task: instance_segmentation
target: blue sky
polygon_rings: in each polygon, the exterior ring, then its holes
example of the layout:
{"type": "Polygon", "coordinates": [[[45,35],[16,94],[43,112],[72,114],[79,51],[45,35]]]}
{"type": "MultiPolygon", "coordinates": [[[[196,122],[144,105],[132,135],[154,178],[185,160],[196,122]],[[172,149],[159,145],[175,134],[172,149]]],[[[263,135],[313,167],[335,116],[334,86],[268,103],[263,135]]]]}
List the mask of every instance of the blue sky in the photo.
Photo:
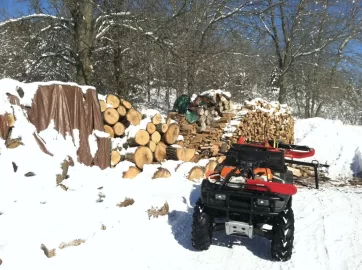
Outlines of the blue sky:
{"type": "Polygon", "coordinates": [[[5,9],[5,10],[8,15],[8,16],[12,18],[17,17],[21,14],[28,14],[28,8],[27,3],[16,3],[16,1],[14,0],[0,0],[0,8],[5,9]]]}

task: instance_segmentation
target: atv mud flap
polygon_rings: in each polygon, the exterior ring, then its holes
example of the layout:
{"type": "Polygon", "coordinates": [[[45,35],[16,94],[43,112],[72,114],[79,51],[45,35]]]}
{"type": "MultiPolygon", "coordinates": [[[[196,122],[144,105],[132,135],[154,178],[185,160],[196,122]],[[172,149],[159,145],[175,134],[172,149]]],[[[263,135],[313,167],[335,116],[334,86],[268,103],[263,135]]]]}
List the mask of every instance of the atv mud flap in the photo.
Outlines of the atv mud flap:
{"type": "Polygon", "coordinates": [[[227,235],[235,235],[246,236],[250,238],[254,237],[253,236],[253,226],[243,222],[233,221],[228,221],[230,222],[225,222],[225,230],[227,235]]]}

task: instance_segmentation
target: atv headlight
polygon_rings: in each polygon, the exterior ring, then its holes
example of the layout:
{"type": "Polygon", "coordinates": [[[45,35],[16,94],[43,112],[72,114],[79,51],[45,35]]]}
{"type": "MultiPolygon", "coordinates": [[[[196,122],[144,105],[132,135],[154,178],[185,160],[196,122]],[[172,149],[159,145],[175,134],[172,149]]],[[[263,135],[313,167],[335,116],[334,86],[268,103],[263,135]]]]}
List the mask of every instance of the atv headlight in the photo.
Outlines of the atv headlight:
{"type": "Polygon", "coordinates": [[[222,194],[215,194],[215,199],[222,200],[226,200],[226,195],[222,194]]]}
{"type": "Polygon", "coordinates": [[[269,200],[257,199],[257,205],[262,206],[269,206],[269,200]]]}

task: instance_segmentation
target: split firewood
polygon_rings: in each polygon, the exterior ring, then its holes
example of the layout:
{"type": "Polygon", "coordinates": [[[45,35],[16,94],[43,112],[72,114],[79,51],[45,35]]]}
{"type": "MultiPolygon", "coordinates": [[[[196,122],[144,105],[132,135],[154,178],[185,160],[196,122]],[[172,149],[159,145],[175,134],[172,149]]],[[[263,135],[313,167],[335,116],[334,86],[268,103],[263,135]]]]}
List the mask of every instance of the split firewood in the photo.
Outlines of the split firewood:
{"type": "Polygon", "coordinates": [[[13,127],[15,123],[15,118],[13,114],[7,114],[4,116],[6,116],[8,121],[8,125],[9,127],[13,127]]]}
{"type": "Polygon", "coordinates": [[[154,207],[150,208],[152,209],[147,210],[148,216],[150,220],[151,217],[155,217],[158,218],[158,216],[164,216],[168,214],[169,212],[169,206],[167,202],[159,209],[154,207]]]}

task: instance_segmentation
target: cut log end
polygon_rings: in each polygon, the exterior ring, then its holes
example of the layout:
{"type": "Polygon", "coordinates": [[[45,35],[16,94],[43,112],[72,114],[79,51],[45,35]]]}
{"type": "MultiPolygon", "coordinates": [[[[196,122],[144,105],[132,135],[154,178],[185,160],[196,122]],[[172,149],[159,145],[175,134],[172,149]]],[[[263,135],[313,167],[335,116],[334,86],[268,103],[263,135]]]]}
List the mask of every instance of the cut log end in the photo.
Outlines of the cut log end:
{"type": "Polygon", "coordinates": [[[109,134],[111,138],[114,138],[114,131],[112,127],[108,125],[104,125],[104,131],[109,134]]]}
{"type": "Polygon", "coordinates": [[[216,160],[210,160],[205,167],[205,174],[209,172],[214,171],[214,170],[217,165],[218,164],[216,160]]]}
{"type": "Polygon", "coordinates": [[[151,164],[153,160],[153,154],[151,150],[147,147],[143,146],[139,146],[134,153],[130,153],[126,154],[126,159],[136,164],[136,165],[139,169],[143,169],[143,166],[146,164],[151,164]]]}
{"type": "Polygon", "coordinates": [[[104,120],[105,120],[107,124],[112,125],[116,124],[118,121],[120,117],[119,113],[113,108],[107,108],[104,113],[104,120]]]}
{"type": "Polygon", "coordinates": [[[107,109],[107,105],[105,101],[101,100],[99,100],[99,101],[101,112],[103,112],[107,109]]]}
{"type": "Polygon", "coordinates": [[[129,179],[133,179],[134,178],[141,172],[137,167],[133,166],[130,166],[128,170],[123,173],[123,178],[129,179]]]}
{"type": "Polygon", "coordinates": [[[152,118],[152,123],[156,125],[160,124],[162,122],[162,118],[161,114],[155,114],[152,118]]]}
{"type": "Polygon", "coordinates": [[[189,173],[188,178],[189,180],[196,181],[194,180],[198,181],[201,180],[204,176],[204,172],[202,168],[197,166],[196,166],[192,168],[189,173]]]}
{"type": "Polygon", "coordinates": [[[117,122],[113,127],[114,134],[118,136],[122,136],[124,133],[125,132],[125,128],[123,124],[119,122],[117,122]]]}
{"type": "Polygon", "coordinates": [[[135,126],[139,125],[141,120],[139,116],[139,112],[136,110],[132,108],[128,111],[128,112],[126,116],[128,121],[133,125],[135,126]]]}
{"type": "Polygon", "coordinates": [[[156,126],[151,122],[150,121],[147,125],[146,129],[148,133],[152,135],[156,130],[156,126]]]}
{"type": "Polygon", "coordinates": [[[164,142],[165,142],[170,145],[175,143],[176,142],[179,135],[180,129],[178,124],[172,123],[174,124],[169,125],[168,128],[168,129],[164,135],[164,142]]]}
{"type": "Polygon", "coordinates": [[[156,144],[160,142],[161,140],[161,136],[159,132],[157,131],[155,131],[151,136],[151,140],[155,142],[156,144]]]}
{"type": "Polygon", "coordinates": [[[138,145],[142,146],[146,145],[150,141],[150,137],[149,133],[145,130],[142,130],[142,129],[138,131],[137,132],[134,138],[129,138],[128,140],[129,146],[136,146],[138,145]]]}
{"type": "Polygon", "coordinates": [[[154,174],[152,178],[152,179],[165,178],[169,178],[171,175],[171,173],[169,172],[170,171],[164,168],[158,168],[158,169],[154,174]]]}
{"type": "Polygon", "coordinates": [[[106,103],[110,105],[112,108],[116,108],[120,105],[120,101],[118,97],[112,94],[108,94],[106,98],[106,103]]]}
{"type": "Polygon", "coordinates": [[[156,147],[154,154],[154,157],[155,161],[160,162],[164,161],[166,157],[166,146],[163,142],[159,142],[156,147]]]}
{"type": "Polygon", "coordinates": [[[118,150],[113,150],[111,154],[111,165],[113,166],[117,165],[120,161],[121,160],[121,156],[120,152],[116,151],[118,150]]]}
{"type": "Polygon", "coordinates": [[[117,112],[118,112],[120,116],[126,116],[127,111],[125,107],[121,105],[117,108],[117,112]]]}
{"type": "Polygon", "coordinates": [[[153,153],[154,152],[155,152],[157,144],[156,146],[156,143],[153,141],[151,139],[147,145],[153,153]]]}

